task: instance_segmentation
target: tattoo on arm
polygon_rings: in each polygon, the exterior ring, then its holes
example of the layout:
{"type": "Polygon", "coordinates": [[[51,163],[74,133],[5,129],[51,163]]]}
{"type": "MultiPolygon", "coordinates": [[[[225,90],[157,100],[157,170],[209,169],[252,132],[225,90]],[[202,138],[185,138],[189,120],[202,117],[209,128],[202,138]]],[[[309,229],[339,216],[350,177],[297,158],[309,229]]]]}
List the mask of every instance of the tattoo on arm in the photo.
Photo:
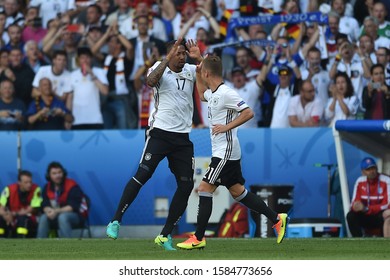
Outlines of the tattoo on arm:
{"type": "Polygon", "coordinates": [[[148,76],[146,81],[148,86],[153,87],[155,87],[161,78],[168,64],[168,60],[164,59],[148,76]]]}

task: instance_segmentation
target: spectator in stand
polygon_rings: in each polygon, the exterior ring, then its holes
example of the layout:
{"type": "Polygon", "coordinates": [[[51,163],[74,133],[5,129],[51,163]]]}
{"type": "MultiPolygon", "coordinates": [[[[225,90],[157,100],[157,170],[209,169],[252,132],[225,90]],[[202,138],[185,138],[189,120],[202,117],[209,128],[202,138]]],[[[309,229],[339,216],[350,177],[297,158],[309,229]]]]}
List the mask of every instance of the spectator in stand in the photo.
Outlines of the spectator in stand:
{"type": "Polygon", "coordinates": [[[338,72],[334,80],[334,84],[330,86],[330,91],[331,95],[326,106],[325,111],[325,118],[328,123],[331,128],[337,120],[356,119],[356,114],[359,107],[359,101],[357,97],[354,93],[354,89],[351,80],[347,74],[343,72],[338,72]]]}
{"type": "Polygon", "coordinates": [[[4,12],[5,11],[0,10],[0,50],[8,43],[9,39],[8,33],[6,31],[5,24],[6,20],[6,16],[4,12]]]}
{"type": "Polygon", "coordinates": [[[18,26],[23,26],[24,22],[24,16],[20,9],[21,7],[18,0],[4,0],[4,11],[7,17],[5,26],[6,28],[13,24],[20,25],[18,26]]]}
{"type": "MultiPolygon", "coordinates": [[[[132,110],[132,101],[136,103],[137,98],[132,96],[135,94],[128,86],[128,78],[130,75],[132,66],[134,62],[133,59],[134,55],[133,50],[133,46],[123,35],[118,32],[118,27],[116,24],[112,24],[98,42],[93,46],[91,50],[94,55],[98,53],[103,44],[107,43],[108,47],[108,52],[103,59],[104,67],[108,82],[109,89],[109,93],[103,100],[102,109],[104,124],[104,128],[109,129],[133,129],[138,127],[137,113],[132,110]]],[[[139,22],[137,26],[141,26],[139,22]]]]}
{"type": "Polygon", "coordinates": [[[331,6],[332,10],[336,11],[340,16],[339,32],[342,33],[347,34],[349,38],[352,42],[356,42],[358,40],[360,33],[360,28],[359,24],[356,19],[348,15],[346,15],[346,8],[347,0],[332,0],[331,2],[331,6]]]}
{"type": "Polygon", "coordinates": [[[299,69],[295,66],[296,69],[294,69],[298,75],[293,84],[291,84],[292,71],[289,67],[285,66],[280,66],[278,71],[279,79],[279,84],[276,85],[270,82],[266,77],[271,67],[272,62],[264,66],[263,65],[259,79],[259,84],[263,87],[263,91],[271,92],[271,98],[269,106],[267,109],[269,110],[265,116],[267,118],[265,121],[265,125],[274,128],[286,128],[290,126],[288,116],[288,108],[291,97],[299,93],[299,85],[301,81],[300,76],[299,69]]]}
{"type": "Polygon", "coordinates": [[[29,128],[33,130],[57,130],[70,129],[74,119],[70,111],[66,107],[64,102],[56,97],[52,89],[52,85],[51,81],[47,78],[42,78],[39,82],[39,88],[40,96],[36,97],[34,101],[31,102],[25,116],[29,119],[28,120],[29,128]]]}
{"type": "Polygon", "coordinates": [[[236,50],[236,65],[241,68],[244,72],[247,80],[252,80],[256,78],[260,72],[260,70],[258,69],[253,69],[250,64],[251,59],[255,59],[251,50],[245,47],[238,47],[236,50]]]}
{"type": "Polygon", "coordinates": [[[66,51],[67,55],[67,70],[72,71],[77,68],[76,58],[77,54],[77,43],[82,35],[74,30],[69,30],[69,26],[71,22],[69,15],[64,15],[59,19],[55,19],[51,25],[47,34],[43,41],[42,52],[51,57],[56,50],[62,50],[66,51]]]}
{"type": "Polygon", "coordinates": [[[374,17],[365,17],[363,25],[365,34],[366,34],[370,35],[373,39],[375,43],[375,50],[376,50],[380,47],[385,47],[389,48],[390,46],[390,39],[386,37],[380,36],[378,34],[378,28],[379,24],[377,19],[374,17]]]}
{"type": "Polygon", "coordinates": [[[378,64],[382,64],[384,66],[385,70],[385,82],[389,87],[390,85],[390,49],[388,48],[384,48],[380,47],[376,52],[376,60],[378,64]]]}
{"type": "Polygon", "coordinates": [[[152,14],[148,5],[144,0],[138,0],[134,1],[135,5],[135,11],[132,17],[125,19],[119,26],[119,31],[128,39],[130,39],[138,36],[138,30],[136,21],[139,16],[148,16],[148,34],[153,36],[165,42],[167,41],[167,36],[165,26],[162,20],[152,14]]]}
{"type": "Polygon", "coordinates": [[[337,39],[340,33],[339,28],[340,20],[340,16],[337,12],[333,11],[330,11],[328,15],[328,25],[324,25],[324,34],[326,42],[327,51],[329,59],[329,64],[328,62],[327,68],[331,69],[330,68],[333,63],[333,61],[338,53],[337,44],[337,39]]]}
{"type": "Polygon", "coordinates": [[[31,0],[29,3],[29,7],[39,7],[39,15],[42,19],[42,26],[47,29],[48,25],[48,22],[53,19],[66,14],[72,15],[76,9],[75,0],[60,0],[62,1],[54,0],[31,0]]]}
{"type": "Polygon", "coordinates": [[[357,54],[359,55],[362,65],[364,72],[364,78],[369,79],[370,77],[370,69],[373,64],[377,61],[375,54],[374,44],[373,39],[368,35],[366,34],[359,37],[359,44],[357,50],[357,54]]]}
{"type": "Polygon", "coordinates": [[[45,66],[47,64],[43,58],[41,57],[43,57],[38,47],[38,45],[35,41],[31,40],[25,43],[24,48],[24,52],[26,55],[24,61],[34,72],[35,73],[39,70],[41,66],[45,66]]]}
{"type": "Polygon", "coordinates": [[[390,200],[390,177],[386,175],[379,173],[377,165],[374,159],[370,157],[367,157],[362,160],[360,165],[362,174],[356,181],[355,184],[351,204],[351,208],[346,217],[347,217],[348,226],[353,237],[363,237],[367,229],[376,229],[378,228],[385,233],[384,237],[390,237],[389,211],[388,207],[390,200]],[[384,223],[384,219],[386,219],[386,223],[384,223]]]}
{"type": "Polygon", "coordinates": [[[375,17],[378,21],[378,35],[381,36],[386,37],[390,39],[390,22],[386,21],[386,17],[389,13],[390,11],[387,10],[385,5],[381,2],[378,2],[373,5],[373,9],[372,16],[375,17]]]}
{"type": "Polygon", "coordinates": [[[339,56],[337,56],[329,72],[329,76],[331,80],[335,80],[336,74],[339,72],[343,72],[347,74],[351,81],[353,86],[353,92],[357,97],[361,105],[362,98],[363,84],[364,69],[360,58],[355,52],[354,45],[348,41],[343,39],[340,45],[338,42],[338,48],[339,56]]]}
{"type": "Polygon", "coordinates": [[[48,166],[46,174],[47,183],[44,187],[42,193],[42,207],[43,213],[39,220],[37,238],[48,238],[50,230],[57,230],[59,238],[68,238],[72,237],[72,229],[79,227],[85,223],[85,217],[86,203],[83,192],[77,182],[67,177],[67,173],[63,166],[58,162],[51,162],[48,166]]]}
{"type": "Polygon", "coordinates": [[[232,69],[231,75],[232,83],[232,87],[253,111],[255,116],[239,127],[244,128],[249,128],[249,127],[253,128],[258,127],[262,120],[261,103],[260,99],[261,95],[260,84],[258,80],[259,75],[254,79],[247,81],[244,70],[240,67],[236,67],[232,69]]]}
{"type": "Polygon", "coordinates": [[[320,98],[316,96],[315,90],[314,86],[310,80],[307,80],[302,82],[299,86],[300,90],[300,94],[295,96],[291,97],[288,107],[288,111],[287,111],[290,127],[319,127],[322,119],[325,106],[320,98]]]}
{"type": "Polygon", "coordinates": [[[0,82],[4,80],[9,80],[13,82],[16,80],[15,76],[13,72],[10,68],[9,59],[9,51],[5,50],[0,50],[0,82]]]}
{"type": "Polygon", "coordinates": [[[29,7],[26,13],[26,17],[24,26],[22,32],[22,42],[26,42],[30,40],[34,40],[39,45],[47,33],[47,29],[42,26],[42,18],[39,17],[39,8],[35,7],[29,7]]]}
{"type": "Polygon", "coordinates": [[[71,88],[69,82],[70,76],[70,72],[66,70],[67,53],[63,50],[59,50],[54,52],[52,63],[53,64],[40,67],[38,71],[35,75],[34,79],[32,83],[33,87],[32,96],[34,98],[38,97],[42,94],[39,90],[39,81],[43,78],[47,78],[51,81],[52,85],[52,90],[55,96],[61,100],[66,104],[71,88]]]}
{"type": "Polygon", "coordinates": [[[41,193],[41,188],[32,182],[32,175],[30,171],[22,170],[18,174],[18,182],[5,186],[0,197],[0,237],[35,237],[37,228],[37,216],[42,202],[41,193]]]}
{"type": "Polygon", "coordinates": [[[22,31],[22,27],[16,24],[11,24],[13,25],[8,26],[7,31],[9,38],[9,42],[1,49],[5,49],[9,51],[14,48],[18,48],[23,51],[24,42],[23,42],[21,37],[22,31]]]}
{"type": "Polygon", "coordinates": [[[110,25],[114,23],[115,22],[121,27],[126,19],[131,18],[134,11],[130,5],[130,1],[126,0],[115,0],[115,7],[117,7],[117,9],[113,12],[109,14],[105,22],[106,25],[110,25]]]}
{"type": "Polygon", "coordinates": [[[77,50],[79,68],[75,70],[71,73],[70,82],[72,91],[69,96],[69,101],[68,108],[71,108],[71,110],[75,119],[73,124],[72,129],[103,129],[103,120],[100,101],[100,94],[107,95],[109,91],[107,77],[103,69],[95,67],[92,67],[92,53],[90,49],[85,47],[82,47],[77,50]]]}
{"type": "Polygon", "coordinates": [[[376,64],[371,67],[371,79],[363,91],[363,105],[366,110],[364,115],[364,119],[381,120],[387,119],[386,120],[390,119],[390,87],[385,84],[384,68],[382,64],[376,64]]]}
{"type": "Polygon", "coordinates": [[[205,16],[211,16],[207,11],[201,8],[197,9],[195,2],[187,2],[182,6],[181,17],[181,21],[179,37],[194,38],[196,37],[197,30],[200,28],[206,29],[207,33],[210,29],[210,24],[208,18],[205,16]]]}
{"type": "Polygon", "coordinates": [[[307,63],[305,63],[306,67],[301,68],[302,80],[309,80],[313,84],[315,91],[315,96],[321,100],[321,103],[325,109],[329,97],[328,93],[328,89],[330,82],[329,73],[323,69],[321,63],[321,54],[320,50],[315,47],[309,49],[307,57],[307,63]]]}
{"type": "Polygon", "coordinates": [[[24,102],[26,107],[29,105],[32,99],[31,95],[32,89],[32,82],[34,78],[35,74],[33,70],[25,63],[23,61],[23,56],[22,52],[19,48],[11,49],[9,57],[10,63],[10,68],[15,76],[14,86],[15,88],[15,97],[19,98],[24,102]]]}
{"type": "Polygon", "coordinates": [[[24,116],[26,109],[26,107],[22,100],[14,97],[14,88],[13,83],[9,80],[3,80],[0,84],[0,130],[20,130],[24,128],[24,116]]]}
{"type": "Polygon", "coordinates": [[[91,27],[97,27],[104,28],[104,25],[101,19],[103,14],[102,10],[100,6],[96,4],[92,4],[87,7],[86,12],[86,21],[84,22],[79,22],[79,24],[83,26],[84,34],[86,35],[91,27]]]}

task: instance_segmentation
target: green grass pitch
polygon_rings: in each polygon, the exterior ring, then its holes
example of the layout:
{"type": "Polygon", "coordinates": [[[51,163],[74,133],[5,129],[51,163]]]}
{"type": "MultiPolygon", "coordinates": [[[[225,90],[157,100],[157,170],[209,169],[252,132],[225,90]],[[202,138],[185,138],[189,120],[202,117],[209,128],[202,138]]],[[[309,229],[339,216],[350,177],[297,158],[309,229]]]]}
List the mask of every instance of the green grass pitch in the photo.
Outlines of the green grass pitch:
{"type": "MultiPolygon", "coordinates": [[[[390,260],[390,239],[378,238],[355,239],[341,238],[335,238],[285,239],[282,244],[276,244],[275,238],[259,239],[227,239],[207,238],[207,247],[203,250],[185,251],[187,250],[166,251],[154,244],[153,239],[121,239],[115,240],[101,239],[0,239],[0,260],[6,260],[209,260],[299,260],[390,260]]],[[[184,239],[174,239],[175,244],[184,239]]]]}

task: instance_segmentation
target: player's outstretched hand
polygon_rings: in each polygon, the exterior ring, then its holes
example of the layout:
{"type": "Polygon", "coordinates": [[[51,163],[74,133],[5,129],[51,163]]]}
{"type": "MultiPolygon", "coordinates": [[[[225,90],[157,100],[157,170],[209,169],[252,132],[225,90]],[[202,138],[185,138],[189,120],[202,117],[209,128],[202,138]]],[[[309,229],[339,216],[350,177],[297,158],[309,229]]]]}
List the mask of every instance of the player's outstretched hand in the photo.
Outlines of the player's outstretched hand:
{"type": "Polygon", "coordinates": [[[187,52],[187,54],[190,58],[195,59],[199,62],[202,61],[202,58],[199,47],[198,46],[196,40],[190,39],[186,42],[187,52]]]}
{"type": "Polygon", "coordinates": [[[196,66],[196,73],[200,74],[201,72],[202,67],[203,65],[203,61],[201,62],[197,65],[196,66]]]}

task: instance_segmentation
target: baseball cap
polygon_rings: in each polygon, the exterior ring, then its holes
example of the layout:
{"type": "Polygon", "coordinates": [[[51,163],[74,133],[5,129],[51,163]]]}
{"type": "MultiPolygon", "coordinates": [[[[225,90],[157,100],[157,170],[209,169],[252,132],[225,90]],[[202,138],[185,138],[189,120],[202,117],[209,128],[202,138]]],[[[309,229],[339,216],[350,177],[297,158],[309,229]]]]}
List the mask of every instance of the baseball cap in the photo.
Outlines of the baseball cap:
{"type": "Polygon", "coordinates": [[[362,160],[360,166],[361,164],[361,169],[364,170],[370,168],[374,166],[377,166],[375,161],[374,159],[370,157],[367,157],[362,160]]]}
{"type": "Polygon", "coordinates": [[[231,74],[237,73],[241,73],[245,75],[245,74],[244,70],[240,67],[234,67],[231,72],[231,74]]]}
{"type": "Polygon", "coordinates": [[[291,74],[291,69],[289,67],[285,66],[280,66],[278,70],[278,74],[283,76],[287,76],[287,75],[291,74]]]}

